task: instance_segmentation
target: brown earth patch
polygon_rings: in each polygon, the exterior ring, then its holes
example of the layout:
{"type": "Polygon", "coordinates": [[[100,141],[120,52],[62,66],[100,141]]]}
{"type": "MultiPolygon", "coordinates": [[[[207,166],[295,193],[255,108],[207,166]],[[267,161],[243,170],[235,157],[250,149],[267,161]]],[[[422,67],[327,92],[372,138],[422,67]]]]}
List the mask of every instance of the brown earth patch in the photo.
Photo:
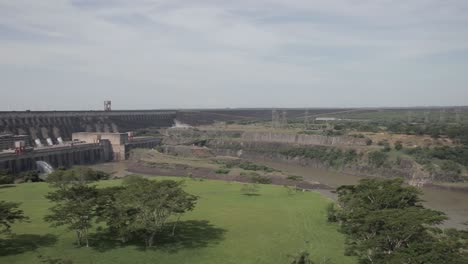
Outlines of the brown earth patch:
{"type": "MultiPolygon", "coordinates": [[[[251,183],[252,181],[250,177],[238,175],[232,175],[218,174],[213,170],[206,168],[199,168],[176,164],[153,164],[149,166],[141,162],[129,162],[127,170],[130,172],[151,175],[159,175],[179,177],[187,177],[201,179],[232,181],[244,183],[251,183]]],[[[310,190],[334,190],[331,187],[320,183],[315,183],[307,181],[295,181],[286,179],[282,176],[271,175],[267,177],[271,179],[271,184],[283,186],[295,186],[296,188],[310,190]]]]}

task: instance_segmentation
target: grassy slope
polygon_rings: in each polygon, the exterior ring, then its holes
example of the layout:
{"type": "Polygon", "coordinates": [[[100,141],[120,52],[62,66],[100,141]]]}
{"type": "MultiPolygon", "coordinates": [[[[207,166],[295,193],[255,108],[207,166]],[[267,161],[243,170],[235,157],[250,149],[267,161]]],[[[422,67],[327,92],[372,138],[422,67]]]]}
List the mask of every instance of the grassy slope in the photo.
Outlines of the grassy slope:
{"type": "MultiPolygon", "coordinates": [[[[201,222],[193,222],[197,228],[191,230],[193,239],[183,240],[188,243],[162,246],[146,251],[136,245],[120,247],[96,247],[96,240],[94,248],[75,248],[73,234],[62,228],[51,229],[42,219],[49,205],[43,197],[50,190],[45,183],[24,184],[11,188],[0,188],[0,200],[22,202],[22,207],[33,222],[16,224],[12,229],[18,234],[36,234],[26,238],[29,249],[23,250],[16,248],[0,249],[0,263],[39,263],[37,256],[41,254],[49,257],[70,259],[77,263],[201,263],[205,264],[234,263],[264,263],[272,264],[289,263],[288,255],[309,247],[314,259],[318,261],[324,256],[332,258],[333,263],[355,263],[353,258],[343,256],[344,248],[344,238],[337,230],[336,226],[325,222],[325,207],[328,201],[317,193],[309,192],[289,196],[283,187],[266,185],[262,185],[259,196],[245,196],[240,193],[241,184],[218,181],[204,181],[186,180],[186,190],[201,197],[195,210],[185,216],[183,220],[208,220],[208,225],[201,222]],[[50,245],[43,245],[39,240],[39,235],[54,234],[59,239],[50,245]],[[34,244],[38,244],[38,248],[34,250],[34,244]],[[305,241],[309,241],[307,247],[305,241]],[[17,254],[12,252],[18,250],[17,254]]],[[[105,181],[98,186],[107,186],[119,184],[119,181],[105,181]]]]}

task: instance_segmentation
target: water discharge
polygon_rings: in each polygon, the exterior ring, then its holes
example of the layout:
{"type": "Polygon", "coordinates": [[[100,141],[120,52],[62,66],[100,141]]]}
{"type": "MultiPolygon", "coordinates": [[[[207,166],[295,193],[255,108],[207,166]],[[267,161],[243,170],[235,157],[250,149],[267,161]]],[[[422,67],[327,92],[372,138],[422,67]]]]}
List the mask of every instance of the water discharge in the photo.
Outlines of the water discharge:
{"type": "Polygon", "coordinates": [[[38,170],[40,171],[40,175],[39,178],[43,179],[44,181],[47,176],[47,175],[53,172],[54,172],[54,170],[52,166],[48,163],[44,161],[36,161],[36,165],[38,170]]]}

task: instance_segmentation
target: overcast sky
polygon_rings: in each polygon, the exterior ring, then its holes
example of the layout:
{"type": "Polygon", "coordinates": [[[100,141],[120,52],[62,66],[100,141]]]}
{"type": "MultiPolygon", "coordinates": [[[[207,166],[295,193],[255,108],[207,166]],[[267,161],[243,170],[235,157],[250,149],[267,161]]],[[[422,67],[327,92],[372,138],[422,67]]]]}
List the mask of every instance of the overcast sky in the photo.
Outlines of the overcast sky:
{"type": "Polygon", "coordinates": [[[102,109],[102,100],[112,99],[114,109],[196,108],[226,107],[333,107],[390,106],[468,105],[468,0],[460,0],[209,0],[203,1],[189,0],[0,0],[0,110],[25,110],[102,109]]]}

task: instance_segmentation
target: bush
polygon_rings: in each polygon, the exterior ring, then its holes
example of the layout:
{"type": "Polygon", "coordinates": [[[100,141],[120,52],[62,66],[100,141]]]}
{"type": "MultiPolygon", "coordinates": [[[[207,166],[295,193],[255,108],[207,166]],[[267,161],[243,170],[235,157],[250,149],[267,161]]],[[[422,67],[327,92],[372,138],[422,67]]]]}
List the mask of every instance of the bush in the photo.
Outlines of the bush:
{"type": "Polygon", "coordinates": [[[270,184],[272,183],[272,179],[268,177],[259,175],[253,175],[255,176],[251,176],[251,180],[253,183],[266,184],[270,184]]]}
{"type": "Polygon", "coordinates": [[[316,146],[309,148],[286,148],[279,151],[280,154],[292,157],[302,156],[302,157],[320,160],[322,162],[329,166],[334,167],[338,167],[356,161],[360,157],[356,151],[352,149],[345,151],[338,148],[325,147],[321,146],[316,146]]]}
{"type": "Polygon", "coordinates": [[[383,166],[387,161],[388,157],[388,154],[385,152],[378,151],[374,151],[370,153],[369,154],[369,163],[373,166],[378,168],[383,166]]]}
{"type": "Polygon", "coordinates": [[[369,146],[373,144],[373,143],[372,139],[367,139],[366,141],[366,145],[369,146]]]}
{"type": "Polygon", "coordinates": [[[20,173],[20,178],[23,178],[24,182],[40,182],[39,175],[38,171],[26,171],[28,172],[24,172],[20,173]]]}
{"type": "Polygon", "coordinates": [[[403,147],[402,142],[401,141],[397,141],[394,146],[397,151],[401,150],[403,147]]]}
{"type": "Polygon", "coordinates": [[[384,146],[389,143],[385,140],[382,140],[378,142],[377,145],[380,146],[384,146]]]}
{"type": "Polygon", "coordinates": [[[248,196],[258,196],[259,189],[260,189],[258,185],[256,184],[244,184],[242,188],[241,189],[241,193],[248,196]]]}
{"type": "Polygon", "coordinates": [[[260,171],[271,172],[275,171],[275,170],[271,168],[264,165],[259,165],[246,161],[239,163],[238,167],[243,169],[245,170],[260,171]]]}
{"type": "Polygon", "coordinates": [[[217,174],[227,174],[231,171],[228,169],[221,168],[217,170],[214,172],[217,174]]]}
{"type": "Polygon", "coordinates": [[[0,185],[5,184],[13,184],[14,182],[14,177],[13,175],[5,174],[0,174],[0,185]]]}
{"type": "Polygon", "coordinates": [[[302,181],[303,179],[303,177],[301,176],[290,175],[286,178],[289,180],[298,181],[302,181]]]}
{"type": "Polygon", "coordinates": [[[460,165],[457,163],[453,161],[447,160],[448,161],[444,161],[441,166],[441,170],[445,172],[450,173],[457,174],[457,175],[461,174],[462,170],[460,165]]]}

